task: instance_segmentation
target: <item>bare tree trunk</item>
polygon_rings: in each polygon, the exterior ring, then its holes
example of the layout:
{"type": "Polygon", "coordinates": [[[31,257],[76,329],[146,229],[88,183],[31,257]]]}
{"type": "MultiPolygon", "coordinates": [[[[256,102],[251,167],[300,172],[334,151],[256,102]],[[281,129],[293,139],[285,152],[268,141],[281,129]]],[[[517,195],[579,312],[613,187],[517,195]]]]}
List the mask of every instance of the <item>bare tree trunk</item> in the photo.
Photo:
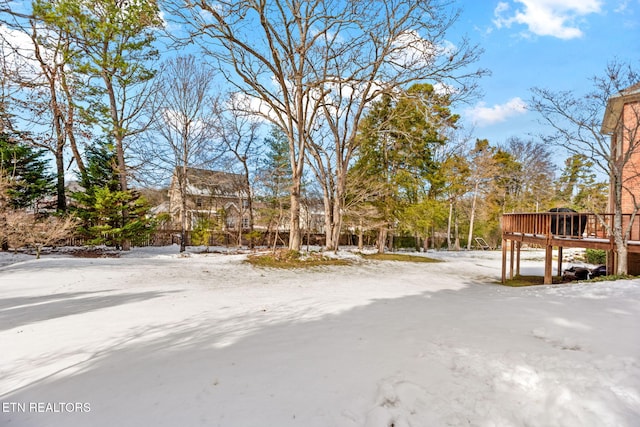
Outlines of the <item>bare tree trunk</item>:
{"type": "Polygon", "coordinates": [[[61,86],[69,103],[66,106],[67,110],[66,119],[64,122],[65,131],[72,153],[81,176],[86,175],[86,169],[81,155],[78,149],[77,142],[75,136],[75,107],[71,91],[68,84],[64,70],[61,74],[61,86]]]}
{"type": "MultiPolygon", "coordinates": [[[[616,248],[617,259],[616,260],[616,275],[624,275],[628,274],[628,256],[627,239],[625,239],[623,228],[622,205],[616,201],[621,200],[621,196],[616,196],[615,210],[614,213],[613,236],[616,248]]],[[[620,185],[620,188],[616,188],[614,191],[621,193],[622,189],[620,185]]]]}
{"type": "Polygon", "coordinates": [[[460,248],[459,228],[459,224],[457,216],[455,216],[454,219],[454,232],[455,236],[454,245],[456,251],[459,251],[461,247],[460,248]]]}
{"type": "Polygon", "coordinates": [[[471,250],[472,241],[473,235],[473,230],[475,217],[477,197],[478,190],[479,184],[477,181],[474,188],[470,218],[469,232],[468,236],[467,249],[471,250]]]}
{"type": "Polygon", "coordinates": [[[187,214],[187,167],[183,164],[180,168],[176,168],[176,172],[177,176],[180,194],[181,205],[180,206],[180,237],[180,253],[185,252],[186,248],[186,232],[188,227],[187,214]],[[181,173],[181,177],[179,176],[181,173]]]}
{"type": "Polygon", "coordinates": [[[295,177],[292,186],[290,200],[291,202],[290,213],[289,250],[299,251],[301,247],[300,213],[300,199],[301,187],[300,176],[296,179],[295,177]]]}
{"type": "Polygon", "coordinates": [[[55,154],[56,166],[57,179],[56,183],[57,197],[56,210],[59,212],[65,212],[67,207],[65,190],[65,176],[64,178],[65,170],[63,154],[63,148],[59,146],[59,148],[55,154]]]}
{"type": "Polygon", "coordinates": [[[332,234],[331,242],[332,240],[332,245],[331,249],[337,252],[339,248],[340,240],[340,236],[342,224],[342,195],[339,193],[334,201],[333,211],[332,234]]]}
{"type": "Polygon", "coordinates": [[[385,252],[387,237],[387,233],[388,231],[386,226],[381,226],[378,230],[377,251],[377,252],[381,254],[385,252]]]}
{"type": "Polygon", "coordinates": [[[447,227],[447,246],[448,250],[452,250],[451,234],[451,230],[453,211],[453,203],[451,199],[450,198],[449,205],[449,211],[447,227]]]}
{"type": "Polygon", "coordinates": [[[324,220],[325,228],[325,250],[331,250],[334,248],[333,233],[333,225],[334,219],[333,217],[334,211],[333,207],[334,203],[332,203],[330,191],[326,185],[322,185],[323,195],[324,220]]]}
{"type": "MultiPolygon", "coordinates": [[[[113,127],[112,134],[114,138],[116,151],[116,162],[117,160],[116,171],[118,173],[120,190],[127,193],[128,189],[126,163],[124,151],[124,142],[123,129],[120,128],[121,122],[119,115],[118,106],[115,95],[115,89],[111,81],[107,76],[103,78],[107,90],[107,94],[109,98],[110,114],[113,127]]],[[[129,223],[129,210],[126,204],[122,207],[122,218],[123,226],[129,223]]],[[[131,244],[129,238],[121,238],[121,249],[125,251],[130,250],[131,244]]]]}

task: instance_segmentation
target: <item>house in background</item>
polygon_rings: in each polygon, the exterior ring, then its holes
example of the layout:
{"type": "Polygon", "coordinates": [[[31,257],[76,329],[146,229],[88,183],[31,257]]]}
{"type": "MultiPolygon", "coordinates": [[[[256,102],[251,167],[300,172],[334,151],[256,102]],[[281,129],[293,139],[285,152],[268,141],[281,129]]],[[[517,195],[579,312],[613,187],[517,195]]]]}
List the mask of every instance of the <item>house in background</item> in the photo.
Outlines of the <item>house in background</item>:
{"type": "MultiPolygon", "coordinates": [[[[249,191],[246,187],[243,175],[220,171],[216,171],[194,168],[186,168],[186,208],[187,230],[193,230],[200,221],[207,220],[216,228],[223,230],[237,230],[239,226],[245,229],[249,227],[249,213],[247,208],[249,191]]],[[[173,229],[180,229],[182,218],[181,214],[182,196],[179,185],[178,174],[183,172],[177,167],[172,177],[169,192],[169,212],[173,229]]]]}

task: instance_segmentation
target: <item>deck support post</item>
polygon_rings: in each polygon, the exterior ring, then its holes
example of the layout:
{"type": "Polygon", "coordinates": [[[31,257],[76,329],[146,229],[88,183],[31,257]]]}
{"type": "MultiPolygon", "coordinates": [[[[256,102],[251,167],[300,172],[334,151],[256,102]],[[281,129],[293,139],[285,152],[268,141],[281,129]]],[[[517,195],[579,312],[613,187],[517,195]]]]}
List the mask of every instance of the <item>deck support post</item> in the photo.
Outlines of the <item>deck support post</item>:
{"type": "Polygon", "coordinates": [[[559,245],[558,250],[557,270],[557,275],[562,275],[562,271],[563,253],[563,247],[559,245]]]}
{"type": "Polygon", "coordinates": [[[545,248],[545,260],[544,279],[543,284],[552,284],[552,266],[553,246],[548,244],[547,244],[545,248]]]}
{"type": "Polygon", "coordinates": [[[506,250],[507,240],[503,238],[501,247],[502,249],[502,269],[501,276],[502,284],[506,284],[506,260],[507,254],[506,250]]]}
{"type": "Polygon", "coordinates": [[[522,243],[521,241],[517,241],[516,246],[516,258],[517,256],[516,263],[516,276],[520,276],[520,254],[522,243]]]}
{"type": "Polygon", "coordinates": [[[510,269],[509,278],[512,279],[514,278],[514,253],[515,247],[513,239],[510,243],[509,247],[510,251],[510,269]]]}

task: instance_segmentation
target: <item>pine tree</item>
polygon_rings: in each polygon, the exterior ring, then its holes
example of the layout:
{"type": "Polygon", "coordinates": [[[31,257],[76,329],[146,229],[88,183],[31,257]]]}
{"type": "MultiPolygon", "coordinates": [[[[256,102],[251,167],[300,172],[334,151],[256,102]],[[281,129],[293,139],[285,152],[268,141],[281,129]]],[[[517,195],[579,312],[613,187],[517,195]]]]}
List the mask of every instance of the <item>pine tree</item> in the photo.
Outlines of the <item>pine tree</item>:
{"type": "Polygon", "coordinates": [[[264,142],[267,149],[266,155],[260,172],[263,190],[263,194],[262,199],[265,203],[266,207],[261,210],[261,216],[266,223],[268,232],[274,232],[274,240],[273,242],[274,248],[277,243],[277,233],[281,223],[285,218],[289,208],[290,190],[292,180],[288,157],[289,155],[289,147],[286,135],[278,128],[273,126],[269,135],[264,142]]]}
{"type": "Polygon", "coordinates": [[[134,245],[143,241],[150,235],[154,227],[154,223],[148,216],[150,206],[144,197],[140,196],[135,190],[120,191],[119,176],[116,170],[116,154],[112,144],[108,142],[100,142],[86,150],[86,172],[80,176],[80,183],[84,190],[72,193],[72,197],[77,203],[74,212],[81,221],[80,231],[87,239],[90,244],[103,244],[119,247],[121,239],[130,240],[134,245]],[[124,211],[128,212],[126,220],[124,215],[124,211]]]}
{"type": "Polygon", "coordinates": [[[375,203],[386,224],[379,228],[378,243],[378,251],[383,252],[389,230],[393,233],[404,217],[404,227],[416,232],[416,227],[411,227],[411,221],[406,221],[407,215],[413,212],[424,212],[425,208],[416,210],[408,208],[422,203],[427,195],[432,181],[437,179],[438,162],[435,160],[434,151],[446,142],[445,130],[455,127],[458,117],[449,110],[449,98],[437,94],[432,86],[427,83],[413,86],[397,100],[388,95],[375,104],[361,125],[361,144],[354,170],[365,175],[371,183],[379,183],[384,187],[377,195],[375,203]]]}
{"type": "Polygon", "coordinates": [[[48,165],[43,150],[36,150],[17,140],[13,136],[3,133],[0,137],[0,173],[8,182],[7,194],[9,207],[15,209],[22,209],[34,206],[37,201],[53,194],[54,184],[54,177],[48,173],[48,165]]]}

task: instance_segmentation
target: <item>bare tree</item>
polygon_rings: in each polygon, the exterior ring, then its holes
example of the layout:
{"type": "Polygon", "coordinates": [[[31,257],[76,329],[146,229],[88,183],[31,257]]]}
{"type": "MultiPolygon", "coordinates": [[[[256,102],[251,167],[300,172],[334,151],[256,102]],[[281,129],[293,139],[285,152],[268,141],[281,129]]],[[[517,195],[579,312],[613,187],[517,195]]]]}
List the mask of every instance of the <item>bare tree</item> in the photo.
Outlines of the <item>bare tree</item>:
{"type": "Polygon", "coordinates": [[[241,245],[242,237],[244,212],[248,213],[249,220],[248,227],[250,235],[249,244],[253,248],[254,216],[252,183],[252,170],[258,159],[257,146],[260,138],[259,131],[262,123],[253,115],[246,114],[247,107],[243,105],[247,99],[232,94],[225,104],[218,103],[215,114],[216,130],[217,137],[223,142],[226,151],[232,155],[234,163],[238,164],[242,170],[241,176],[243,177],[242,190],[237,194],[241,194],[247,198],[239,201],[238,207],[240,218],[238,226],[238,245],[241,245]]]}
{"type": "Polygon", "coordinates": [[[6,220],[9,245],[16,249],[22,246],[32,247],[36,249],[36,259],[40,258],[42,248],[49,245],[58,244],[71,235],[76,228],[78,224],[77,220],[70,216],[60,217],[54,216],[50,216],[46,218],[38,219],[35,215],[26,213],[22,211],[12,211],[6,214],[6,220]]]}
{"type": "Polygon", "coordinates": [[[150,126],[134,148],[142,162],[147,177],[158,181],[170,176],[177,180],[181,203],[179,210],[181,237],[180,252],[185,250],[186,238],[185,233],[187,229],[188,168],[206,166],[219,156],[212,144],[214,133],[214,107],[215,101],[212,95],[215,72],[212,68],[200,63],[193,55],[170,59],[164,64],[157,78],[154,90],[155,96],[149,100],[148,110],[153,119],[150,126]]]}
{"type": "Polygon", "coordinates": [[[351,227],[357,232],[358,238],[358,249],[362,250],[364,245],[364,232],[378,229],[386,224],[385,218],[381,211],[380,207],[372,203],[376,198],[376,196],[384,192],[384,184],[380,182],[372,182],[367,175],[357,170],[349,170],[349,176],[347,182],[346,194],[344,206],[344,219],[345,225],[351,227]]]}
{"type": "Polygon", "coordinates": [[[33,144],[48,150],[54,155],[57,181],[56,187],[57,201],[57,210],[62,212],[66,210],[65,172],[67,167],[64,156],[66,148],[70,147],[81,175],[85,173],[84,163],[78,148],[76,135],[78,122],[76,112],[73,82],[75,78],[69,70],[69,63],[73,55],[71,49],[69,36],[63,29],[44,26],[38,17],[29,20],[29,36],[32,42],[33,52],[39,71],[34,77],[24,76],[20,83],[23,88],[28,88],[33,94],[27,95],[28,103],[26,107],[30,112],[29,121],[33,123],[36,129],[40,127],[47,129],[32,136],[33,144]]]}
{"type": "Polygon", "coordinates": [[[600,222],[614,240],[617,254],[617,274],[626,274],[628,270],[628,241],[640,204],[637,196],[640,170],[638,166],[640,154],[640,73],[629,65],[615,61],[608,65],[604,74],[593,78],[593,91],[581,96],[569,91],[555,92],[546,89],[534,88],[531,107],[541,115],[543,122],[549,125],[554,133],[545,137],[545,141],[565,147],[570,153],[586,155],[601,172],[610,177],[610,207],[613,211],[613,221],[608,221],[606,216],[596,213],[600,222]]]}
{"type": "Polygon", "coordinates": [[[336,32],[349,13],[341,3],[321,0],[307,1],[296,0],[292,1],[278,0],[268,2],[255,0],[244,1],[174,0],[173,14],[182,17],[184,24],[191,27],[192,39],[198,41],[209,58],[218,63],[228,82],[252,101],[252,110],[277,126],[286,134],[289,144],[289,157],[292,175],[290,231],[289,248],[299,250],[301,245],[300,218],[301,180],[303,175],[306,142],[312,131],[322,101],[315,95],[318,84],[312,72],[311,64],[318,62],[318,47],[323,41],[322,35],[327,32],[336,32]]]}
{"type": "Polygon", "coordinates": [[[472,187],[471,194],[472,198],[469,223],[469,233],[467,243],[467,249],[470,251],[472,244],[474,224],[477,208],[477,201],[480,193],[489,190],[493,180],[497,171],[497,166],[494,157],[495,151],[489,144],[488,140],[476,140],[476,144],[470,153],[470,158],[469,162],[470,172],[469,182],[472,187]]]}
{"type": "MultiPolygon", "coordinates": [[[[456,47],[445,38],[448,31],[458,18],[458,11],[450,9],[450,2],[401,0],[368,2],[357,6],[362,11],[352,17],[354,25],[345,25],[344,29],[350,33],[348,39],[331,32],[324,33],[322,62],[313,66],[317,81],[323,84],[318,92],[323,101],[318,125],[324,128],[322,137],[308,140],[312,167],[324,191],[326,244],[328,249],[337,249],[344,211],[348,169],[359,142],[357,136],[361,119],[373,102],[385,93],[395,96],[409,96],[406,90],[415,83],[427,81],[437,86],[449,103],[471,96],[475,93],[475,80],[487,71],[470,67],[479,57],[482,50],[463,39],[456,47]],[[361,31],[352,31],[355,26],[361,31]]],[[[432,121],[438,118],[433,106],[423,103],[424,113],[432,121]]]]}
{"type": "MultiPolygon", "coordinates": [[[[19,97],[21,90],[19,83],[21,75],[26,72],[32,72],[33,68],[28,65],[22,58],[20,52],[17,51],[16,42],[9,37],[5,32],[9,31],[5,22],[3,31],[0,31],[0,132],[5,133],[15,133],[14,123],[19,97]]],[[[7,11],[0,11],[0,12],[7,13],[7,11]]]]}
{"type": "Polygon", "coordinates": [[[499,147],[502,151],[509,153],[519,167],[511,178],[516,183],[512,203],[512,210],[523,212],[533,210],[538,213],[541,206],[549,203],[553,196],[554,165],[552,159],[552,154],[547,145],[542,142],[531,139],[526,140],[516,137],[512,137],[499,147]]]}
{"type": "MultiPolygon", "coordinates": [[[[126,1],[122,0],[58,0],[54,2],[38,0],[38,16],[42,16],[47,25],[60,29],[69,36],[71,43],[78,53],[74,58],[75,67],[84,76],[86,84],[94,96],[86,100],[90,107],[89,112],[113,139],[117,159],[116,171],[119,177],[120,190],[127,193],[129,173],[126,158],[127,144],[130,139],[144,131],[148,123],[141,120],[143,109],[152,94],[150,88],[155,72],[150,65],[160,55],[154,45],[155,31],[161,24],[157,2],[153,0],[126,1]]],[[[129,207],[125,207],[122,212],[124,224],[129,223],[129,207]]],[[[122,242],[122,250],[130,249],[130,241],[125,238],[122,242]]]]}

